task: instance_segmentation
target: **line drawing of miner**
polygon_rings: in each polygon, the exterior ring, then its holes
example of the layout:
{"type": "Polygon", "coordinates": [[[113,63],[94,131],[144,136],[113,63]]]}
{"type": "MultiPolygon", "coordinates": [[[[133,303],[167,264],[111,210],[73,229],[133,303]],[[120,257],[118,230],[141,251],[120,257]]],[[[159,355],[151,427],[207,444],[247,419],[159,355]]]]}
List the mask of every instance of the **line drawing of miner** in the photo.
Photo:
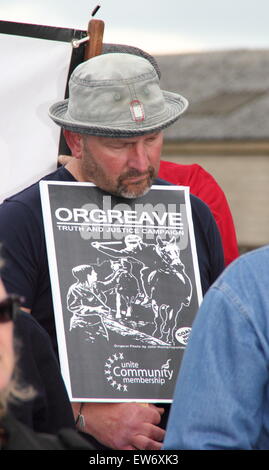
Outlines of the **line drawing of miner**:
{"type": "Polygon", "coordinates": [[[116,277],[116,285],[114,289],[116,297],[116,314],[115,318],[120,319],[124,313],[126,318],[131,317],[132,311],[132,306],[135,302],[136,299],[139,294],[139,285],[136,276],[132,274],[133,264],[125,258],[121,258],[121,259],[110,261],[112,271],[118,271],[120,275],[116,277]]]}
{"type": "MultiPolygon", "coordinates": [[[[109,245],[119,244],[124,242],[92,242],[91,245],[99,251],[112,257],[117,258],[125,258],[132,263],[132,273],[137,279],[140,292],[139,296],[140,298],[140,304],[146,306],[151,305],[151,288],[148,279],[150,274],[157,269],[162,267],[163,263],[163,252],[160,248],[165,244],[174,242],[174,239],[168,242],[164,242],[158,235],[156,238],[156,244],[152,243],[145,243],[139,235],[127,235],[124,239],[125,247],[118,249],[114,249],[109,245]]],[[[177,263],[181,263],[178,253],[177,263]]]]}
{"type": "Polygon", "coordinates": [[[158,255],[155,260],[154,253],[156,250],[156,245],[145,243],[139,235],[127,235],[122,242],[92,242],[91,245],[99,251],[114,258],[124,258],[132,264],[132,273],[137,279],[139,289],[139,293],[136,300],[142,305],[146,305],[149,303],[150,297],[147,287],[145,272],[146,271],[154,269],[154,263],[157,262],[158,255]],[[120,249],[115,249],[108,245],[120,244],[125,243],[124,247],[120,249]],[[147,263],[148,260],[149,266],[147,263]]]}
{"type": "Polygon", "coordinates": [[[106,304],[107,300],[104,291],[113,288],[120,273],[117,270],[107,281],[97,281],[97,267],[93,265],[78,265],[71,270],[76,282],[70,286],[67,295],[67,308],[72,313],[72,317],[70,321],[70,330],[77,328],[83,328],[87,340],[93,343],[98,336],[104,338],[109,341],[107,329],[103,320],[103,316],[110,315],[111,309],[106,304]]]}

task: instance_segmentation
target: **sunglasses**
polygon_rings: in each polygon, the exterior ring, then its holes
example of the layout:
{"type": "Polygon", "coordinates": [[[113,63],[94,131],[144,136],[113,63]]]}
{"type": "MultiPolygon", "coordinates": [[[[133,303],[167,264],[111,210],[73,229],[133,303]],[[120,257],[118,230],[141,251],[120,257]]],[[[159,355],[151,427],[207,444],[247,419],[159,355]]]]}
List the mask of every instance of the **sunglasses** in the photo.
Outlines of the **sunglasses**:
{"type": "Polygon", "coordinates": [[[0,323],[5,323],[9,321],[14,321],[16,317],[16,314],[19,308],[23,302],[24,301],[23,297],[19,296],[15,294],[9,294],[4,300],[0,302],[0,323]]]}

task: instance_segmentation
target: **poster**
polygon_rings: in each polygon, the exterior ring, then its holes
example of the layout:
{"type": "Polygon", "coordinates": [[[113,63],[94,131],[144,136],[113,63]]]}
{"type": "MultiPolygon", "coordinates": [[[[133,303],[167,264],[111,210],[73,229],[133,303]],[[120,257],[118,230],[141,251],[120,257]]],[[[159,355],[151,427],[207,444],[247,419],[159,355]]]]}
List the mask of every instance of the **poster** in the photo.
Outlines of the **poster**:
{"type": "Polygon", "coordinates": [[[202,298],[188,187],[154,185],[147,195],[132,200],[118,198],[108,194],[90,183],[40,181],[40,186],[55,315],[57,336],[62,373],[71,401],[116,402],[130,401],[145,402],[171,402],[178,371],[194,318],[202,298]]]}

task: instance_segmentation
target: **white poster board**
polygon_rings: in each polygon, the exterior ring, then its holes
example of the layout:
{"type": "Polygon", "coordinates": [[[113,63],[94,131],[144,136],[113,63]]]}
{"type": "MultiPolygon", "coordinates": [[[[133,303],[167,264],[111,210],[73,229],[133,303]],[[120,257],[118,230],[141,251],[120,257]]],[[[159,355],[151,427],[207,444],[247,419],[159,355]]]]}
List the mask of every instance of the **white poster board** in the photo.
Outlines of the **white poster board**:
{"type": "Polygon", "coordinates": [[[71,401],[115,402],[130,401],[171,403],[176,379],[194,317],[200,304],[202,296],[188,187],[154,185],[147,195],[123,203],[122,199],[109,195],[90,183],[40,181],[40,188],[53,298],[57,336],[62,373],[71,401]]]}

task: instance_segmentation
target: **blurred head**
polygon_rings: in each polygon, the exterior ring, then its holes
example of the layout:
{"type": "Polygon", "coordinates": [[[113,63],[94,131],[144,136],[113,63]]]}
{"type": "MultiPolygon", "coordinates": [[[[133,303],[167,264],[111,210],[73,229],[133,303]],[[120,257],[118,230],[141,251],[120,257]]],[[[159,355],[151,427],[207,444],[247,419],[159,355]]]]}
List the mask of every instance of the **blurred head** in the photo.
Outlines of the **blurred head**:
{"type": "Polygon", "coordinates": [[[11,384],[11,379],[13,374],[15,363],[15,358],[13,340],[13,324],[14,306],[14,302],[12,298],[8,297],[4,286],[0,278],[0,416],[3,414],[6,408],[7,399],[10,392],[11,384]]]}
{"type": "Polygon", "coordinates": [[[14,360],[13,337],[13,322],[9,315],[10,305],[4,286],[0,279],[0,391],[9,383],[14,367],[14,360]]]}

